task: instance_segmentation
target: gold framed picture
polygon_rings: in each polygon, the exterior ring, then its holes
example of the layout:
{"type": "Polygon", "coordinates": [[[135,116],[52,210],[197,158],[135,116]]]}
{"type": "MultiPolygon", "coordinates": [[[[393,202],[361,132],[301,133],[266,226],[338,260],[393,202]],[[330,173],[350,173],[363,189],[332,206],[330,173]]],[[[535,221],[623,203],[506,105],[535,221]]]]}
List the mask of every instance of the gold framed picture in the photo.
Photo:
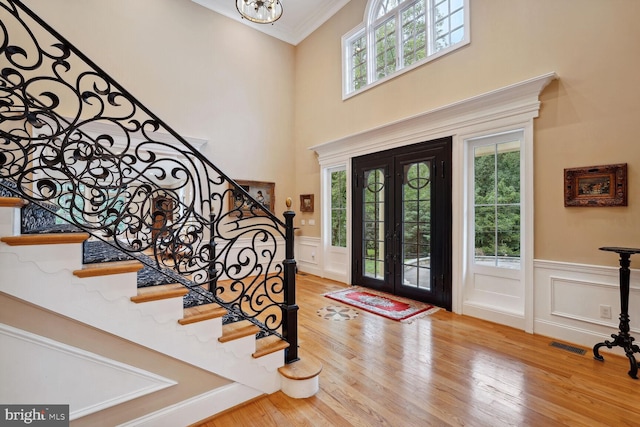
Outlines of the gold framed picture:
{"type": "Polygon", "coordinates": [[[303,194],[305,195],[300,195],[300,211],[303,212],[314,212],[314,195],[312,194],[303,194]]]}
{"type": "Polygon", "coordinates": [[[622,164],[616,164],[564,169],[564,193],[565,199],[564,204],[566,208],[571,206],[586,207],[627,206],[627,163],[622,164]]]}
{"type": "Polygon", "coordinates": [[[248,199],[244,193],[236,191],[232,187],[229,193],[230,205],[230,210],[237,212],[241,212],[248,215],[265,215],[265,210],[273,212],[275,203],[275,183],[269,182],[242,180],[235,180],[235,182],[245,190],[254,200],[248,199]]]}

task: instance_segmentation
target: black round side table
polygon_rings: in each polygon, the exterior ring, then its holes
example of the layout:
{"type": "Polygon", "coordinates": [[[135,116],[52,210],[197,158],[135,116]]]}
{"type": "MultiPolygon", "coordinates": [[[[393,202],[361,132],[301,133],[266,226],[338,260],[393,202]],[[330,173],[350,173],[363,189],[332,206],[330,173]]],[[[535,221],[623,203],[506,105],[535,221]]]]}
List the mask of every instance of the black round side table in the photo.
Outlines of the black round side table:
{"type": "Polygon", "coordinates": [[[628,308],[629,303],[630,275],[630,255],[640,253],[640,248],[606,247],[601,247],[600,250],[618,253],[620,257],[620,268],[619,273],[620,287],[619,287],[621,306],[621,310],[619,328],[619,334],[612,334],[613,341],[606,341],[596,344],[593,348],[594,358],[600,361],[604,361],[604,357],[599,354],[599,348],[605,346],[610,349],[615,346],[619,346],[623,348],[630,363],[630,369],[628,374],[631,378],[638,379],[637,375],[638,367],[634,353],[640,353],[640,346],[633,344],[634,338],[629,335],[630,330],[628,308]]]}

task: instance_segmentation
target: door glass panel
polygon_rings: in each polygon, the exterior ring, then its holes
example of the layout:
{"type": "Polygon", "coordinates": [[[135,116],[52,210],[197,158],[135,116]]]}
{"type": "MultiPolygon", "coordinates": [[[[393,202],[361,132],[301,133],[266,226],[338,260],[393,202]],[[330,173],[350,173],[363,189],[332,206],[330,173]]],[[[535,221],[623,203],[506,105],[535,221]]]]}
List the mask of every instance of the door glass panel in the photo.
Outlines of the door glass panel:
{"type": "Polygon", "coordinates": [[[423,161],[403,165],[402,204],[403,208],[402,219],[402,285],[428,290],[430,289],[431,229],[431,161],[423,161]]]}
{"type": "Polygon", "coordinates": [[[363,275],[379,279],[384,279],[385,234],[384,227],[385,218],[384,214],[385,192],[385,176],[384,169],[373,169],[364,172],[363,205],[363,267],[363,275]]]}

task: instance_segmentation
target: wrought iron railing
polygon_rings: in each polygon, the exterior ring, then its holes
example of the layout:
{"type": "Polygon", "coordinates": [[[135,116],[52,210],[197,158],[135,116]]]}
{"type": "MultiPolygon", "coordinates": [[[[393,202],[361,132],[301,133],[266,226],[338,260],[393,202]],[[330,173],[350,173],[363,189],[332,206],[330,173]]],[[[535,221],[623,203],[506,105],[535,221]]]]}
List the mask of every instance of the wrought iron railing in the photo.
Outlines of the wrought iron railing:
{"type": "Polygon", "coordinates": [[[297,359],[297,306],[295,302],[295,261],[293,255],[293,211],[287,210],[284,222],[237,184],[65,39],[17,0],[0,0],[0,178],[17,183],[17,189],[26,199],[55,205],[60,218],[132,255],[144,253],[160,269],[170,269],[173,274],[178,273],[203,294],[289,342],[286,363],[297,359]]]}

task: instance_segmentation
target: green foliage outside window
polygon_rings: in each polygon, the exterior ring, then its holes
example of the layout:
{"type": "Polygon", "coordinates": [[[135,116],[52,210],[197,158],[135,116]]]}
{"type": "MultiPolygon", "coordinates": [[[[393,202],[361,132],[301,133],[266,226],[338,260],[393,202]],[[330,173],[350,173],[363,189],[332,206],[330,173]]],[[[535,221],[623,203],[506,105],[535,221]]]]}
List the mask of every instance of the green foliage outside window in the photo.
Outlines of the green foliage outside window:
{"type": "Polygon", "coordinates": [[[367,82],[367,52],[366,39],[364,35],[353,41],[351,46],[352,56],[351,60],[352,66],[352,75],[353,89],[356,90],[366,86],[367,82]]]}
{"type": "Polygon", "coordinates": [[[346,210],[346,173],[345,169],[340,171],[331,172],[331,245],[338,247],[346,247],[347,243],[346,210]]]}
{"type": "Polygon", "coordinates": [[[364,27],[349,37],[343,46],[347,60],[344,77],[349,80],[345,88],[347,94],[364,88],[371,83],[395,75],[404,69],[427,61],[429,56],[450,48],[464,41],[466,32],[465,25],[465,0],[383,0],[374,3],[373,7],[377,8],[370,21],[365,23],[364,27]]]}
{"type": "Polygon", "coordinates": [[[403,256],[404,260],[415,258],[424,258],[430,256],[431,248],[430,240],[431,236],[431,176],[430,165],[427,161],[406,165],[404,170],[403,193],[403,256]]]}
{"type": "Polygon", "coordinates": [[[475,251],[476,261],[490,261],[496,265],[500,265],[502,261],[520,259],[520,155],[519,146],[515,150],[511,148],[514,143],[509,143],[476,148],[476,153],[474,162],[475,190],[475,251]]]}

